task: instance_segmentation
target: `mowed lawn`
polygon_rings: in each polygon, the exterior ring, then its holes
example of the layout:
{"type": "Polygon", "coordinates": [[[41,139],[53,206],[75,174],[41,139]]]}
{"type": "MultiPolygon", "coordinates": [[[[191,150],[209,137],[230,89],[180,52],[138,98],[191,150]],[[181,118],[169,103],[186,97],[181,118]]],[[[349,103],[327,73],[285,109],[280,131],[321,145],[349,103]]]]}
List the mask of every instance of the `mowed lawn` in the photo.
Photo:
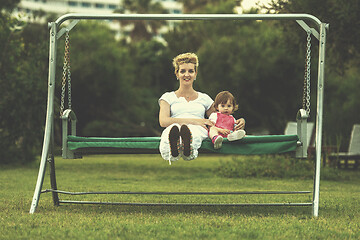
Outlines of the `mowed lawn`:
{"type": "MultiPolygon", "coordinates": [[[[322,180],[320,187],[320,201],[319,218],[312,217],[312,207],[291,207],[287,206],[277,207],[249,206],[233,207],[223,206],[219,207],[201,206],[159,206],[77,205],[63,204],[57,207],[53,205],[51,193],[42,194],[36,214],[28,214],[37,178],[39,162],[27,166],[13,167],[0,165],[0,239],[360,239],[360,172],[342,170],[341,174],[348,176],[339,181],[322,180]]],[[[170,166],[157,155],[94,155],[78,160],[66,160],[56,157],[57,179],[58,189],[75,192],[98,191],[257,191],[273,190],[294,191],[312,191],[313,179],[227,178],[216,173],[221,162],[231,161],[231,156],[203,155],[191,162],[181,160],[170,166]]],[[[59,195],[62,200],[71,199],[76,200],[99,201],[162,203],[218,203],[311,202],[312,194],[296,195],[176,195],[97,195],[77,196],[59,195]]],[[[43,189],[50,188],[49,169],[47,169],[43,189]]]]}

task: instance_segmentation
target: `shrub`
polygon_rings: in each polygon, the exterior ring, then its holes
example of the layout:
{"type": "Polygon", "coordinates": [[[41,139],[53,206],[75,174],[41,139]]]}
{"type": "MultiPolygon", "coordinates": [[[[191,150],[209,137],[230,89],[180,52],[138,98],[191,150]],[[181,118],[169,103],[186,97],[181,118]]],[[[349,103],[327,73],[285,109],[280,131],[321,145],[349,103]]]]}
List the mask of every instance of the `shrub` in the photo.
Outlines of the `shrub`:
{"type": "MultiPolygon", "coordinates": [[[[305,159],[297,159],[287,155],[256,155],[254,156],[235,156],[229,161],[220,160],[220,166],[215,171],[217,175],[230,178],[238,178],[261,177],[281,179],[285,178],[308,179],[312,179],[314,172],[314,161],[305,159]]],[[[322,180],[330,180],[334,181],[349,180],[355,176],[355,174],[347,173],[339,169],[329,168],[322,168],[320,176],[322,180]]]]}

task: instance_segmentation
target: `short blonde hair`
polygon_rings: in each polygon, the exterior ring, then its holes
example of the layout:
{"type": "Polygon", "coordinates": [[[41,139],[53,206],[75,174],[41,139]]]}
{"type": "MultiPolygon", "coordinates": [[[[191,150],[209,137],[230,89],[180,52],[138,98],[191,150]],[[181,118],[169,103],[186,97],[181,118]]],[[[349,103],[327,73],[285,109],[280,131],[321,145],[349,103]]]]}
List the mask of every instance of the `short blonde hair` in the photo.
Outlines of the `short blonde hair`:
{"type": "Polygon", "coordinates": [[[179,70],[179,66],[182,64],[187,63],[191,63],[195,64],[195,72],[197,72],[197,69],[199,65],[199,63],[197,55],[194,53],[182,53],[184,54],[180,54],[173,59],[173,65],[175,69],[175,73],[176,75],[179,70]]]}
{"type": "Polygon", "coordinates": [[[228,91],[223,91],[219,93],[218,93],[215,99],[214,104],[215,109],[218,111],[218,105],[221,104],[226,104],[229,99],[233,106],[233,111],[234,113],[237,109],[238,111],[238,105],[233,95],[228,91]]]}

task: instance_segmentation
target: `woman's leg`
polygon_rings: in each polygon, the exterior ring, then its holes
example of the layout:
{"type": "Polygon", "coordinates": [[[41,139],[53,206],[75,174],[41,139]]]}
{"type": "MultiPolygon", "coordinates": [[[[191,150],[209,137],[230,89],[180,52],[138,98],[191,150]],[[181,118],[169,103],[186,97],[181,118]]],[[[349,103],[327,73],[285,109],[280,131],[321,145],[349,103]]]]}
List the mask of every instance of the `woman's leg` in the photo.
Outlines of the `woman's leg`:
{"type": "Polygon", "coordinates": [[[187,125],[190,130],[192,136],[191,149],[190,154],[191,155],[187,156],[182,155],[183,159],[186,160],[192,160],[198,157],[198,149],[201,147],[202,141],[208,137],[208,130],[198,125],[187,125]]]}
{"type": "MultiPolygon", "coordinates": [[[[177,156],[172,156],[171,151],[170,143],[169,139],[169,135],[171,131],[171,130],[175,125],[179,130],[180,126],[179,124],[172,124],[163,130],[161,137],[159,149],[161,155],[163,159],[169,161],[169,162],[171,165],[171,161],[176,161],[180,158],[180,154],[177,154],[177,156]]],[[[173,133],[176,131],[172,131],[173,133]]]]}

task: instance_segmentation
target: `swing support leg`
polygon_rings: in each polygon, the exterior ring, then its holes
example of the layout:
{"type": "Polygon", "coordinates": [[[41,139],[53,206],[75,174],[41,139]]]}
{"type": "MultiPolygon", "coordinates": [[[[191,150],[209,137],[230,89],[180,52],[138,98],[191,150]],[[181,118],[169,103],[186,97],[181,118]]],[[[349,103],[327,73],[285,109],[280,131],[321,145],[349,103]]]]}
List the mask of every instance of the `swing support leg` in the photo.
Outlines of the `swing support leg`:
{"type": "MultiPolygon", "coordinates": [[[[52,154],[49,158],[50,173],[50,177],[51,185],[52,190],[57,190],[56,178],[55,171],[55,166],[54,157],[52,154]]],[[[59,200],[58,193],[53,191],[52,193],[53,201],[55,206],[59,206],[59,200]]]]}
{"type": "Polygon", "coordinates": [[[320,172],[321,160],[322,138],[323,112],[323,105],[324,85],[324,81],[325,55],[326,33],[326,29],[328,26],[328,24],[322,23],[320,26],[319,54],[318,70],[318,75],[317,98],[317,103],[316,136],[315,142],[316,150],[316,154],[315,173],[314,180],[313,203],[313,216],[318,217],[319,205],[320,183],[320,172]]]}
{"type": "Polygon", "coordinates": [[[48,89],[48,94],[47,109],[45,129],[43,145],[41,159],[40,164],[37,181],[34,193],[30,210],[30,214],[34,213],[37,207],[39,200],[43,183],[46,168],[46,164],[47,160],[50,155],[50,144],[52,144],[53,132],[54,107],[55,78],[56,56],[56,43],[57,45],[56,36],[56,25],[54,22],[49,25],[50,27],[49,64],[48,89]]]}

